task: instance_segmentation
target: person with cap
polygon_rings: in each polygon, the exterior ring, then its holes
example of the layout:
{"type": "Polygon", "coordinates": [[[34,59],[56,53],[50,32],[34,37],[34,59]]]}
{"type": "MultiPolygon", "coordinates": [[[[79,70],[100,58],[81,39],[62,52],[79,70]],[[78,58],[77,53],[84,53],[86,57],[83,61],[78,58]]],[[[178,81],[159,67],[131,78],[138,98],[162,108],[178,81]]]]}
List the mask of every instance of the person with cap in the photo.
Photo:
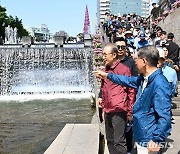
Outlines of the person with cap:
{"type": "Polygon", "coordinates": [[[172,88],[172,97],[174,97],[176,93],[176,91],[178,84],[177,75],[175,70],[167,65],[165,62],[165,51],[162,49],[164,48],[158,47],[157,48],[159,52],[159,56],[158,65],[157,64],[158,68],[161,68],[164,76],[165,76],[170,84],[171,84],[172,88]]]}
{"type": "MultiPolygon", "coordinates": [[[[175,70],[171,67],[169,67],[167,61],[166,63],[166,59],[168,52],[168,50],[164,47],[165,48],[158,47],[157,48],[159,52],[159,59],[158,64],[157,66],[162,69],[163,74],[171,85],[172,89],[172,95],[170,96],[175,97],[177,97],[178,81],[177,75],[175,70]]],[[[171,116],[172,124],[176,123],[174,121],[174,120],[172,112],[171,113],[172,118],[171,116]]]]}
{"type": "Polygon", "coordinates": [[[126,26],[126,23],[124,19],[121,19],[121,24],[123,27],[126,26]]]}
{"type": "Polygon", "coordinates": [[[140,35],[141,30],[139,29],[141,29],[140,26],[141,25],[136,25],[134,29],[133,35],[136,37],[140,35]]]}
{"type": "Polygon", "coordinates": [[[134,43],[135,44],[134,40],[133,33],[131,30],[127,30],[126,32],[125,30],[125,39],[127,42],[127,46],[129,47],[133,47],[131,48],[135,49],[134,43]]]}
{"type": "Polygon", "coordinates": [[[152,152],[157,154],[168,136],[171,131],[171,85],[163,74],[162,69],[158,69],[157,66],[159,58],[159,53],[155,46],[145,46],[145,47],[138,49],[138,53],[136,61],[137,66],[138,70],[141,75],[136,77],[132,76],[119,75],[111,73],[107,73],[102,71],[94,71],[93,73],[98,77],[102,79],[108,79],[113,82],[120,85],[137,89],[136,101],[133,107],[133,130],[135,142],[137,143],[137,150],[138,154],[148,154],[152,152]]]}
{"type": "Polygon", "coordinates": [[[137,49],[144,47],[149,45],[149,43],[146,39],[146,37],[144,33],[142,33],[139,35],[139,39],[140,39],[137,44],[137,49]]]}
{"type": "MultiPolygon", "coordinates": [[[[175,70],[174,65],[174,64],[173,60],[169,59],[168,56],[168,52],[169,52],[166,45],[163,45],[162,47],[164,51],[164,56],[165,62],[164,60],[164,65],[168,66],[173,69],[175,70]]],[[[175,97],[177,97],[178,93],[178,86],[176,86],[175,93],[172,95],[175,97]]],[[[177,76],[177,71],[176,74],[177,76]]],[[[178,79],[177,78],[177,80],[178,80],[178,79]]]]}

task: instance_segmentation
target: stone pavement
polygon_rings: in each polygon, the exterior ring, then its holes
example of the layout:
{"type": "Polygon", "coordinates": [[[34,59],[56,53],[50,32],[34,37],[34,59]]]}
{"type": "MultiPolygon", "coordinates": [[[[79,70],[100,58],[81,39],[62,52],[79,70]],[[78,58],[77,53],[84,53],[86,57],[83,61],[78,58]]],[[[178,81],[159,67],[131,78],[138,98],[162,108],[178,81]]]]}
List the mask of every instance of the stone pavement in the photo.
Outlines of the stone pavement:
{"type": "Polygon", "coordinates": [[[99,125],[95,124],[66,124],[62,131],[59,134],[50,146],[45,152],[44,154],[98,154],[99,146],[99,125]]]}
{"type": "Polygon", "coordinates": [[[170,136],[168,137],[167,142],[170,142],[171,145],[169,145],[173,147],[170,147],[163,152],[163,154],[180,154],[180,116],[175,116],[173,117],[175,120],[175,124],[172,124],[172,131],[170,136]]]}
{"type": "MultiPolygon", "coordinates": [[[[172,124],[172,131],[170,136],[169,136],[167,140],[169,147],[170,148],[164,149],[163,150],[162,154],[180,154],[180,116],[175,116],[173,117],[175,120],[175,124],[172,124]]],[[[108,146],[105,146],[105,150],[104,154],[109,154],[107,147],[108,146]]],[[[132,152],[132,154],[136,154],[136,152],[132,152]]]]}

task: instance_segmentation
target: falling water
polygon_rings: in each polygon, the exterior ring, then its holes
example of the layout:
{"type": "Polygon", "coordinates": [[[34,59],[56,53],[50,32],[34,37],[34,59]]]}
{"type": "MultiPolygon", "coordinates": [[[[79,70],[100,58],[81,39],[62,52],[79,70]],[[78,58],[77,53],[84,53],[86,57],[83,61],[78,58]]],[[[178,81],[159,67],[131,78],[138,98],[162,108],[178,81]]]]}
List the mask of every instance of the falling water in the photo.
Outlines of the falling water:
{"type": "Polygon", "coordinates": [[[72,93],[87,93],[92,91],[92,77],[91,73],[92,69],[92,56],[91,49],[65,48],[67,49],[59,48],[39,48],[0,48],[1,68],[1,73],[0,71],[1,79],[1,95],[22,95],[41,94],[49,94],[72,93]]]}
{"type": "Polygon", "coordinates": [[[0,153],[5,154],[9,153],[16,154],[42,154],[48,147],[59,133],[66,123],[90,123],[92,117],[94,112],[90,105],[90,96],[93,90],[92,81],[92,54],[90,48],[65,48],[43,47],[32,47],[28,48],[14,47],[9,46],[7,47],[0,47],[0,124],[0,153]]]}

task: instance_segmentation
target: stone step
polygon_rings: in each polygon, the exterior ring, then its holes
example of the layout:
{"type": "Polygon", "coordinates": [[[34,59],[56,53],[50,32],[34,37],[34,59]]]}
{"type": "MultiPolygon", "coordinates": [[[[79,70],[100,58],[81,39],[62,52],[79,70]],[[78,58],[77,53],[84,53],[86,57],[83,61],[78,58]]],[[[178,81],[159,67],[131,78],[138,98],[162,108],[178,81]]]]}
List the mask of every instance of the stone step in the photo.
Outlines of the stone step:
{"type": "Polygon", "coordinates": [[[176,107],[179,107],[180,106],[180,102],[178,101],[172,101],[172,104],[176,104],[176,107]]]}
{"type": "Polygon", "coordinates": [[[178,109],[172,109],[172,112],[173,116],[180,116],[180,108],[176,108],[178,109]]]}
{"type": "Polygon", "coordinates": [[[180,102],[180,97],[174,97],[173,96],[172,101],[176,101],[180,102]]]}

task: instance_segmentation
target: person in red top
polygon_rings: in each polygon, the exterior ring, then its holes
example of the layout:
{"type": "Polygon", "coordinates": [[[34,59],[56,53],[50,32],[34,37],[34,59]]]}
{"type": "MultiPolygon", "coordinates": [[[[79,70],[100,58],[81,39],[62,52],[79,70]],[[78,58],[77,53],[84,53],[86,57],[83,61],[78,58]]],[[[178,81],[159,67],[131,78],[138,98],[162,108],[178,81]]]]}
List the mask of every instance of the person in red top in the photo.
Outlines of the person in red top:
{"type": "MultiPolygon", "coordinates": [[[[134,89],[121,86],[114,83],[108,79],[103,79],[101,83],[102,97],[102,107],[104,114],[105,123],[105,127],[107,143],[110,154],[126,154],[127,152],[126,142],[125,137],[125,128],[127,119],[132,121],[132,108],[134,104],[135,100],[135,97],[136,93],[134,89]]],[[[118,48],[113,44],[107,44],[103,50],[103,57],[105,64],[105,71],[108,73],[112,73],[124,75],[129,76],[131,76],[131,72],[129,68],[125,65],[121,63],[118,57],[118,48]]]]}

